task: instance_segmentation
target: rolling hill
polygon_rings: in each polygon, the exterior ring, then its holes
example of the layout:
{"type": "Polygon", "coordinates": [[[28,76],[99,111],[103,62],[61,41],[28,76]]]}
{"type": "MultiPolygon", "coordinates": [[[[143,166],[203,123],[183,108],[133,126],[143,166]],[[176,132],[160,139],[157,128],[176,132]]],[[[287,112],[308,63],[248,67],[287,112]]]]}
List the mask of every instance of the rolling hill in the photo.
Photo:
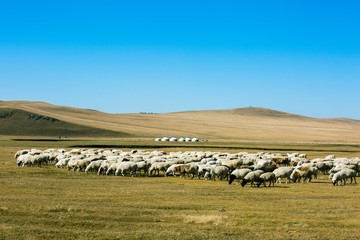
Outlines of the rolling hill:
{"type": "Polygon", "coordinates": [[[162,136],[195,136],[205,139],[223,141],[263,141],[316,142],[347,143],[360,143],[360,121],[349,119],[323,119],[307,117],[263,108],[254,108],[254,107],[223,110],[195,111],[155,114],[110,114],[88,109],[82,109],[53,105],[41,102],[15,101],[0,101],[0,116],[4,116],[6,111],[19,111],[18,116],[11,119],[4,117],[0,119],[0,135],[57,135],[62,131],[69,131],[69,137],[73,131],[78,136],[98,136],[121,137],[141,137],[150,138],[162,136]],[[44,117],[43,121],[49,118],[46,123],[47,128],[34,127],[34,119],[24,117],[30,114],[36,114],[44,117]],[[27,125],[26,130],[15,127],[20,125],[27,125]],[[83,130],[73,130],[78,128],[83,128],[83,130]],[[50,119],[57,119],[53,123],[50,119]]]}
{"type": "Polygon", "coordinates": [[[97,137],[95,136],[104,137],[123,137],[129,135],[122,133],[104,129],[85,126],[74,124],[68,122],[62,121],[58,119],[47,116],[41,115],[35,113],[13,108],[0,108],[0,135],[25,136],[53,136],[60,137],[97,137]]]}

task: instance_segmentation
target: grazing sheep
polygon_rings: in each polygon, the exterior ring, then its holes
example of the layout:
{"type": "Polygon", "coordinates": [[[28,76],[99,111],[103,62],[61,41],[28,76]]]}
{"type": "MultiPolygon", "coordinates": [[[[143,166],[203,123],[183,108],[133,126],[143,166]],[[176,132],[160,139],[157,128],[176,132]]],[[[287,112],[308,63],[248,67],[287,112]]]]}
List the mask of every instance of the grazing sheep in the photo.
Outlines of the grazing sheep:
{"type": "Polygon", "coordinates": [[[166,177],[170,175],[174,175],[172,176],[176,177],[176,173],[179,172],[180,172],[181,168],[179,167],[183,164],[172,164],[174,165],[169,166],[164,174],[164,177],[166,177]]]}
{"type": "Polygon", "coordinates": [[[191,175],[191,179],[193,179],[197,174],[198,176],[198,171],[199,167],[197,165],[193,164],[186,164],[181,168],[183,168],[182,173],[185,178],[186,174],[187,176],[191,175]]]}
{"type": "Polygon", "coordinates": [[[245,168],[243,169],[236,169],[231,172],[229,181],[229,185],[236,179],[238,180],[239,186],[240,184],[240,180],[242,180],[248,173],[252,171],[251,169],[245,168]]]}
{"type": "Polygon", "coordinates": [[[287,179],[286,184],[290,181],[290,176],[292,172],[295,169],[292,167],[280,167],[276,169],[272,172],[274,173],[277,180],[277,182],[281,184],[281,178],[285,178],[287,179]]]}
{"type": "Polygon", "coordinates": [[[75,171],[81,171],[85,170],[87,166],[91,163],[91,160],[89,159],[81,159],[83,160],[78,160],[75,164],[75,165],[73,169],[75,171]]]}
{"type": "Polygon", "coordinates": [[[137,164],[134,162],[119,162],[121,163],[117,163],[115,173],[116,176],[118,176],[121,171],[122,176],[125,176],[126,173],[128,173],[132,176],[136,176],[137,168],[137,164]]]}
{"type": "Polygon", "coordinates": [[[143,171],[143,177],[145,174],[148,175],[148,171],[151,165],[151,164],[145,161],[141,161],[136,163],[137,165],[137,170],[140,174],[141,171],[143,171]]]}
{"type": "Polygon", "coordinates": [[[327,161],[318,161],[316,162],[316,166],[320,172],[321,171],[324,174],[328,174],[330,170],[334,165],[334,162],[332,161],[325,160],[327,161]]]}
{"type": "Polygon", "coordinates": [[[179,173],[180,177],[180,178],[185,177],[185,173],[187,175],[191,174],[192,176],[192,180],[198,173],[198,166],[194,164],[174,164],[168,168],[165,174],[165,177],[170,174],[171,174],[176,177],[176,173],[179,173]]]}
{"type": "Polygon", "coordinates": [[[337,173],[333,174],[332,178],[332,182],[334,186],[337,185],[339,185],[339,183],[344,182],[344,185],[346,185],[346,177],[347,177],[345,172],[343,171],[338,171],[340,172],[335,172],[337,173]]]}
{"type": "Polygon", "coordinates": [[[31,164],[31,159],[32,155],[28,154],[22,154],[24,155],[19,155],[17,158],[17,166],[21,167],[19,166],[22,166],[23,167],[29,164],[31,164]]]}
{"type": "Polygon", "coordinates": [[[260,175],[264,173],[264,171],[260,170],[254,170],[256,171],[249,172],[243,179],[241,183],[242,188],[243,187],[249,182],[251,182],[251,186],[254,186],[254,183],[259,181],[259,179],[260,175]]]}
{"type": "Polygon", "coordinates": [[[109,160],[103,160],[99,168],[98,167],[98,171],[97,174],[99,175],[103,173],[106,173],[108,169],[113,163],[117,163],[117,160],[116,159],[113,159],[109,160]]]}
{"type": "Polygon", "coordinates": [[[149,175],[152,175],[153,171],[158,177],[160,173],[161,170],[164,174],[165,174],[168,168],[169,167],[174,163],[166,162],[155,162],[150,166],[149,171],[149,175]]]}
{"type": "Polygon", "coordinates": [[[69,162],[70,158],[63,158],[61,159],[54,165],[58,168],[62,168],[66,166],[67,166],[68,162],[69,162]]]}
{"type": "Polygon", "coordinates": [[[17,159],[17,165],[19,166],[26,167],[30,167],[35,166],[40,167],[44,164],[48,163],[49,156],[46,154],[38,154],[34,155],[28,154],[22,154],[24,155],[20,155],[17,159]]]}
{"type": "Polygon", "coordinates": [[[264,185],[265,188],[266,186],[266,182],[269,182],[269,187],[270,187],[272,183],[273,186],[273,188],[276,181],[276,177],[274,173],[272,172],[266,172],[262,174],[261,174],[258,180],[257,187],[260,187],[261,183],[265,184],[264,185]]]}
{"type": "Polygon", "coordinates": [[[345,186],[346,184],[346,182],[349,177],[351,180],[350,184],[354,181],[356,184],[356,178],[357,172],[354,170],[345,168],[340,171],[333,174],[332,178],[332,182],[334,186],[340,184],[338,183],[343,182],[345,186]]]}
{"type": "Polygon", "coordinates": [[[351,169],[356,171],[358,170],[358,166],[353,164],[340,164],[335,166],[331,169],[330,169],[329,173],[335,173],[340,171],[344,169],[351,169]]]}
{"type": "Polygon", "coordinates": [[[86,167],[85,172],[87,174],[91,171],[97,172],[99,169],[103,161],[104,160],[98,160],[90,162],[90,164],[86,167]]]}
{"type": "Polygon", "coordinates": [[[23,149],[25,150],[20,150],[15,153],[14,158],[16,161],[20,155],[24,155],[30,153],[30,150],[28,149],[23,149]]]}
{"type": "Polygon", "coordinates": [[[205,179],[205,175],[208,171],[209,173],[211,169],[211,165],[209,164],[200,164],[202,165],[198,165],[198,178],[201,179],[199,178],[204,177],[205,179]]]}
{"type": "Polygon", "coordinates": [[[316,167],[312,167],[311,165],[303,165],[293,170],[290,176],[290,179],[294,182],[300,181],[302,178],[304,183],[306,181],[311,182],[313,176],[315,176],[316,177],[318,170],[316,167]]]}
{"type": "Polygon", "coordinates": [[[210,175],[212,180],[215,181],[216,175],[220,181],[226,178],[227,179],[230,171],[229,167],[225,166],[215,166],[210,169],[210,175]]]}

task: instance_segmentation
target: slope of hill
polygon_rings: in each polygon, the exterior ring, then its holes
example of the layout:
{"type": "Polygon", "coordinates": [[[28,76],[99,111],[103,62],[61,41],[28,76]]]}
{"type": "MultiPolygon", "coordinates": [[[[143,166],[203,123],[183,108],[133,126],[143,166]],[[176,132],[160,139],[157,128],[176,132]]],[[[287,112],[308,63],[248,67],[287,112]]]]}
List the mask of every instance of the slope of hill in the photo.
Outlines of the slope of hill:
{"type": "Polygon", "coordinates": [[[66,122],[62,121],[58,119],[47,116],[41,115],[35,113],[13,108],[0,108],[0,135],[9,135],[32,136],[53,136],[72,137],[97,136],[116,137],[120,137],[127,136],[127,134],[119,132],[84,126],[79,125],[66,122]]]}
{"type": "Polygon", "coordinates": [[[97,128],[119,132],[124,135],[129,135],[139,137],[178,136],[195,136],[206,139],[226,141],[278,141],[301,142],[321,142],[344,143],[360,143],[360,121],[349,119],[321,119],[308,117],[262,108],[243,108],[226,110],[196,111],[180,112],[161,114],[110,114],[88,109],[80,109],[69,107],[57,106],[41,102],[11,101],[4,101],[0,103],[0,108],[14,108],[60,120],[65,122],[88,127],[97,128]]]}

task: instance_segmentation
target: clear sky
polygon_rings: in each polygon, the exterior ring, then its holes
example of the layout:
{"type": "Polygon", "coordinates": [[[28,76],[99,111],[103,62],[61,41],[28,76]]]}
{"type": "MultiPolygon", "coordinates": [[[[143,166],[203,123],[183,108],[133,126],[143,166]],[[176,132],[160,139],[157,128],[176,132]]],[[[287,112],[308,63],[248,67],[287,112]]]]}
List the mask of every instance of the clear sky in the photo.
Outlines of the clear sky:
{"type": "Polygon", "coordinates": [[[316,117],[343,117],[360,119],[360,1],[354,0],[282,0],[262,0],[207,0],[201,1],[191,0],[108,1],[31,0],[26,1],[10,0],[0,0],[0,100],[21,100],[44,101],[52,104],[95,109],[109,113],[167,112],[198,110],[226,109],[251,106],[265,107],[287,112],[316,117]]]}

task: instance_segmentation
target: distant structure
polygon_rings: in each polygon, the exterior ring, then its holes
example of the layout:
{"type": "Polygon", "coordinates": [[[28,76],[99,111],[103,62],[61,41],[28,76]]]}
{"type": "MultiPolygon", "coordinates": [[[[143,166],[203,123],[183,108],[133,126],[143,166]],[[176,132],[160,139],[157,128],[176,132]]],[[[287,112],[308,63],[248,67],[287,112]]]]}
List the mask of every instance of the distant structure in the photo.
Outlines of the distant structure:
{"type": "Polygon", "coordinates": [[[196,137],[182,137],[178,138],[174,137],[169,137],[163,136],[165,137],[158,137],[154,139],[154,141],[159,142],[203,142],[208,140],[201,139],[196,137]]]}

